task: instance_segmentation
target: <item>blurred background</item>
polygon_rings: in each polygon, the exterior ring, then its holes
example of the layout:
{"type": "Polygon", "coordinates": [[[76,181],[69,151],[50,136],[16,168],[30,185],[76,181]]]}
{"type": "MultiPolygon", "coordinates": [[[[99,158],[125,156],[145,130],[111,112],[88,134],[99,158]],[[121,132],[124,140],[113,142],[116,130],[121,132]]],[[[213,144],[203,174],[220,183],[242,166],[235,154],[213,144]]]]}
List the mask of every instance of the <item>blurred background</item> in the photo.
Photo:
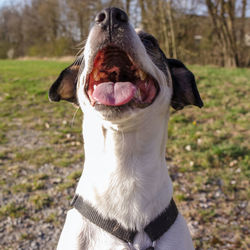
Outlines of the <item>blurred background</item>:
{"type": "Polygon", "coordinates": [[[178,58],[192,64],[212,64],[233,67],[245,67],[250,65],[250,3],[246,0],[130,0],[98,0],[94,1],[84,0],[0,0],[0,58],[14,58],[27,56],[38,57],[75,55],[79,47],[86,38],[90,27],[97,12],[108,6],[118,6],[126,10],[134,26],[142,28],[146,31],[155,35],[168,57],[178,58]]]}
{"type": "Polygon", "coordinates": [[[81,110],[66,102],[50,103],[48,99],[48,90],[63,69],[69,66],[82,48],[95,16],[102,9],[109,6],[117,6],[126,10],[133,25],[153,34],[168,57],[179,58],[194,73],[199,91],[204,104],[202,109],[189,106],[177,112],[172,109],[168,129],[168,141],[166,147],[166,159],[174,187],[174,198],[179,209],[187,221],[193,240],[195,249],[243,250],[250,249],[249,205],[250,167],[250,104],[249,100],[250,84],[250,0],[122,0],[118,1],[98,0],[0,0],[0,249],[45,250],[55,249],[67,212],[71,208],[69,204],[74,195],[76,186],[83,169],[84,153],[81,127],[83,116],[81,110]]]}

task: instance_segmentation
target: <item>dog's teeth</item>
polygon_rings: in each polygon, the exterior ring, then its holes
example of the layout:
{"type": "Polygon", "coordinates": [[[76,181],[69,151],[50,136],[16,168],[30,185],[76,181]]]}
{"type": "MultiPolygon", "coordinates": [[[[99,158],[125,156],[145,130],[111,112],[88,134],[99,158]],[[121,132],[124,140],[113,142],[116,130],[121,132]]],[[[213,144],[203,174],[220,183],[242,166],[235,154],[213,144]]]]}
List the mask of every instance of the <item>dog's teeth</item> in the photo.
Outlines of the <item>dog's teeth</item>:
{"type": "Polygon", "coordinates": [[[95,81],[99,81],[100,80],[99,73],[98,69],[94,69],[93,73],[93,77],[95,81]]]}
{"type": "Polygon", "coordinates": [[[99,75],[98,75],[100,79],[103,78],[107,77],[106,76],[106,74],[104,72],[100,72],[99,75]]]}
{"type": "Polygon", "coordinates": [[[139,88],[137,88],[137,90],[135,94],[135,97],[140,101],[142,101],[141,92],[139,88]]]}
{"type": "Polygon", "coordinates": [[[144,81],[146,79],[146,75],[143,71],[139,70],[139,75],[141,80],[144,81]]]}
{"type": "Polygon", "coordinates": [[[138,89],[137,89],[134,95],[134,97],[138,99],[138,89]]]}
{"type": "Polygon", "coordinates": [[[96,89],[97,85],[94,85],[94,91],[96,89]]]}
{"type": "Polygon", "coordinates": [[[131,56],[129,55],[127,55],[130,61],[133,62],[133,60],[131,56]]]}

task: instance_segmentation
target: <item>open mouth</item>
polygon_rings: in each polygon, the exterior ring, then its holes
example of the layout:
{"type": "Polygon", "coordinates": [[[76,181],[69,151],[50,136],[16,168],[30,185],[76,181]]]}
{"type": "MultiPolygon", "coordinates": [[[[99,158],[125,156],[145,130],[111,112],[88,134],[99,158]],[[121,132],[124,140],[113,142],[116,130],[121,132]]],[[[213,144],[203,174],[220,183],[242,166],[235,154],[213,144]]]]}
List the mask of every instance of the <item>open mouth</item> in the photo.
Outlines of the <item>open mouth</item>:
{"type": "Polygon", "coordinates": [[[99,104],[110,106],[122,106],[128,104],[134,107],[138,107],[142,108],[152,104],[158,93],[159,87],[156,80],[136,66],[132,59],[127,54],[127,53],[117,47],[109,46],[98,52],[95,58],[92,71],[89,75],[86,87],[86,91],[90,100],[92,106],[99,104]]]}

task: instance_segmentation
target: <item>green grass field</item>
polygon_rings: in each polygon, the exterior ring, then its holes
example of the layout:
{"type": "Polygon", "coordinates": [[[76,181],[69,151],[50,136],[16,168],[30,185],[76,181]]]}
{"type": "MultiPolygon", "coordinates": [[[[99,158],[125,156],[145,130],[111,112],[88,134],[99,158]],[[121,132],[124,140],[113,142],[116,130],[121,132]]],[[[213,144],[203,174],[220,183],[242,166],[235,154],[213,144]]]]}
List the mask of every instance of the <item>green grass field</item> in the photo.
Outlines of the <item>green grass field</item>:
{"type": "MultiPolygon", "coordinates": [[[[74,194],[74,189],[81,172],[84,158],[81,131],[82,113],[70,104],[65,102],[51,104],[48,100],[48,89],[62,69],[70,63],[53,61],[1,61],[0,63],[0,183],[1,187],[0,202],[0,241],[2,245],[1,249],[23,249],[36,241],[37,237],[45,237],[52,232],[55,236],[51,237],[46,243],[46,250],[54,248],[64,220],[64,213],[69,207],[68,203],[74,194]],[[43,236],[39,236],[39,232],[43,232],[43,236]]],[[[166,153],[170,171],[174,184],[174,195],[180,209],[186,218],[191,229],[196,249],[246,249],[250,247],[247,237],[249,226],[247,219],[247,201],[249,197],[250,158],[249,133],[250,104],[249,100],[250,86],[250,69],[227,69],[209,66],[189,66],[196,76],[200,94],[205,104],[204,108],[189,107],[177,112],[172,111],[169,128],[169,137],[166,153]]],[[[41,245],[36,249],[45,249],[41,245]]]]}

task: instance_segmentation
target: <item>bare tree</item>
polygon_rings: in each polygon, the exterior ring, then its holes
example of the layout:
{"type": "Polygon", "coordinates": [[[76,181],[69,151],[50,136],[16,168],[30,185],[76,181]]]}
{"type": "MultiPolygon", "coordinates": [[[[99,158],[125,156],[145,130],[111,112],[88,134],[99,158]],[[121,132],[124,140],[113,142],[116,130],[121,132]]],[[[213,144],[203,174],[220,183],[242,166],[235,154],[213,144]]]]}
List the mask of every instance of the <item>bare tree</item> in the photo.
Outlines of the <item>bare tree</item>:
{"type": "Polygon", "coordinates": [[[1,57],[6,57],[8,53],[9,50],[11,50],[14,52],[10,53],[14,56],[16,56],[24,51],[21,45],[23,44],[23,35],[21,30],[22,26],[22,22],[23,22],[21,13],[16,9],[10,7],[6,7],[0,10],[0,53],[1,57]]]}
{"type": "Polygon", "coordinates": [[[142,28],[156,36],[167,55],[171,57],[177,57],[177,52],[175,39],[174,24],[174,18],[172,10],[172,0],[157,0],[153,1],[147,0],[140,0],[141,15],[142,21],[141,20],[142,28]]]}
{"type": "Polygon", "coordinates": [[[235,0],[227,0],[229,1],[221,0],[216,0],[214,1],[210,0],[206,0],[206,4],[213,23],[214,30],[217,36],[223,55],[223,65],[230,67],[235,67],[239,65],[238,56],[238,50],[236,42],[235,25],[235,0]]]}
{"type": "Polygon", "coordinates": [[[241,58],[241,60],[239,62],[240,66],[248,65],[250,58],[249,54],[247,58],[246,53],[247,50],[245,42],[246,28],[246,18],[247,2],[246,0],[242,0],[241,3],[240,23],[239,32],[240,30],[239,42],[240,46],[238,47],[239,51],[239,58],[241,58]]]}
{"type": "Polygon", "coordinates": [[[171,0],[167,2],[167,15],[169,23],[171,38],[171,46],[172,44],[171,55],[172,57],[177,58],[177,51],[175,39],[174,25],[173,18],[172,7],[173,9],[172,4],[172,0],[171,0]]]}
{"type": "Polygon", "coordinates": [[[143,0],[24,0],[18,5],[13,1],[10,7],[0,6],[0,57],[29,55],[42,56],[73,54],[77,53],[77,44],[85,40],[91,26],[94,22],[94,16],[104,8],[112,6],[123,8],[128,14],[132,23],[142,28],[156,37],[167,56],[181,59],[191,63],[205,64],[209,63],[232,67],[249,65],[250,58],[246,41],[246,35],[249,30],[248,26],[249,20],[246,14],[248,0],[143,0]],[[203,15],[199,13],[207,7],[207,13],[203,15]]]}
{"type": "Polygon", "coordinates": [[[130,16],[130,12],[131,0],[126,0],[125,3],[125,9],[128,15],[129,16],[130,16]]]}

